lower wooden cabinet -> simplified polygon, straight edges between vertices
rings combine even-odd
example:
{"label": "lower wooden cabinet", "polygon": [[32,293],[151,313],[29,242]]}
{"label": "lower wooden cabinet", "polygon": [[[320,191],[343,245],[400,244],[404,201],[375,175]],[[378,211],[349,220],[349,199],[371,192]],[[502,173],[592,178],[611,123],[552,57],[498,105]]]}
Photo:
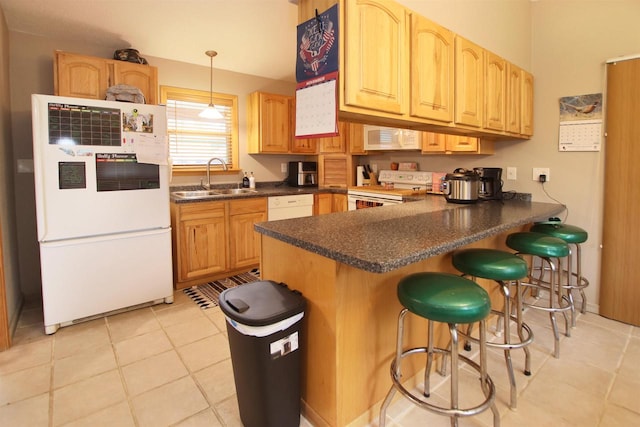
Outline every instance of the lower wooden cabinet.
{"label": "lower wooden cabinet", "polygon": [[250,198],[252,199],[235,200],[229,201],[229,228],[230,268],[235,269],[254,266],[259,264],[260,260],[260,237],[258,233],[254,231],[254,223],[267,221],[267,198]]}
{"label": "lower wooden cabinet", "polygon": [[206,202],[180,205],[172,205],[172,224],[174,255],[174,277],[176,283],[183,283],[227,270],[227,241],[226,237],[227,231],[225,210],[226,202]]}
{"label": "lower wooden cabinet", "polygon": [[348,210],[347,199],[347,195],[338,193],[333,194],[331,193],[319,193],[314,195],[314,215],[319,215],[337,212],[344,212]]}
{"label": "lower wooden cabinet", "polygon": [[259,265],[260,251],[260,238],[253,229],[255,222],[267,221],[267,198],[251,198],[226,201],[212,201],[183,204],[171,204],[171,216],[173,240],[174,284],[176,290],[224,277]]}
{"label": "lower wooden cabinet", "polygon": [[319,193],[314,195],[314,200],[313,211],[314,215],[321,215],[325,214],[332,213],[332,209],[333,199],[331,193]]}

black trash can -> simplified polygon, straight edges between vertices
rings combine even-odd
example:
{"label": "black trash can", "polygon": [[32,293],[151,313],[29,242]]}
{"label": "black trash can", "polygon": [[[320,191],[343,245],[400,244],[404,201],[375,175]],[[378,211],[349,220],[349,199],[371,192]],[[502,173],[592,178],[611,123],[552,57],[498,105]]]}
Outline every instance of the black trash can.
{"label": "black trash can", "polygon": [[302,321],[306,302],[300,292],[290,290],[285,284],[271,281],[258,281],[227,289],[220,294],[219,299],[220,306],[227,319],[227,329],[238,402],[241,421],[245,427],[298,427],[300,422],[300,383],[301,361],[300,350]]}

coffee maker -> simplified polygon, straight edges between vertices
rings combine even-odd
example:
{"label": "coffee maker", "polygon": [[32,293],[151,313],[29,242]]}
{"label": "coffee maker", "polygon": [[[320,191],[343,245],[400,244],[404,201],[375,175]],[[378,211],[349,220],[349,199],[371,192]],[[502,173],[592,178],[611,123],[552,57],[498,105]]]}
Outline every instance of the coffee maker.
{"label": "coffee maker", "polygon": [[479,167],[473,169],[480,177],[480,183],[478,196],[480,200],[502,200],[502,181],[501,177],[502,173],[502,168],[490,168]]}

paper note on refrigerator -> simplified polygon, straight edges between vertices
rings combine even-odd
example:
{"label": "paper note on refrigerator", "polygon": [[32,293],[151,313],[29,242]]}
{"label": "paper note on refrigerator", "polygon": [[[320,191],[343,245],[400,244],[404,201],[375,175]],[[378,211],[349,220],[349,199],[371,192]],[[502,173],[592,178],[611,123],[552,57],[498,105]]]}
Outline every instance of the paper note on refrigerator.
{"label": "paper note on refrigerator", "polygon": [[169,156],[168,149],[168,144],[165,137],[151,134],[143,134],[139,133],[130,139],[135,151],[138,163],[145,163],[161,165],[167,165]]}

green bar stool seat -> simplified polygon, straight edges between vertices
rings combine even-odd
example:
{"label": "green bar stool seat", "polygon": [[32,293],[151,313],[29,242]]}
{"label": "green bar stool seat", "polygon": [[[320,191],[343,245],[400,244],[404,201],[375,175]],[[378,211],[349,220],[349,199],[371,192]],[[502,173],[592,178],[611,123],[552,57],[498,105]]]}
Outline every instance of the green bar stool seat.
{"label": "green bar stool seat", "polygon": [[[562,313],[565,320],[565,335],[570,336],[569,320],[566,313],[572,309],[569,299],[563,294],[561,284],[561,274],[556,273],[562,270],[562,260],[567,258],[569,254],[569,246],[564,240],[538,232],[520,232],[507,235],[506,245],[517,252],[518,256],[527,255],[540,258],[543,266],[538,277],[533,277],[533,262],[531,263],[526,283],[521,281],[521,286],[534,288],[536,293],[541,290],[548,291],[549,295],[548,301],[543,305],[541,299],[537,298],[531,302],[523,302],[523,305],[536,309],[549,312],[554,338],[554,357],[559,358],[559,333],[556,318],[556,313]],[[546,280],[544,276],[548,271],[550,279]]]}
{"label": "green bar stool seat", "polygon": [[[563,240],[569,245],[570,251],[568,256],[567,267],[563,272],[567,276],[567,281],[565,285],[572,308],[572,326],[576,325],[575,307],[573,293],[576,291],[580,293],[581,299],[581,313],[586,313],[587,298],[584,289],[589,285],[589,281],[582,275],[581,248],[581,244],[587,241],[588,237],[587,231],[577,226],[561,223],[559,220],[551,219],[548,221],[534,224],[530,231],[546,234]],[[576,272],[573,271],[573,256],[574,252],[571,247],[575,248],[575,258]]]}
{"label": "green bar stool seat", "polygon": [[[386,422],[386,411],[397,390],[412,402],[422,408],[451,418],[451,425],[457,426],[459,417],[473,416],[490,408],[493,413],[494,425],[498,426],[500,422],[499,413],[495,405],[495,387],[486,370],[486,343],[485,320],[491,309],[490,297],[485,290],[472,281],[449,273],[422,272],[409,275],[399,281],[397,291],[398,298],[403,307],[398,318],[396,354],[391,364],[391,372],[392,386],[381,407],[379,426],[384,427]],[[433,357],[435,353],[451,355],[451,394],[449,407],[437,406],[425,400],[430,397],[430,375],[433,364]],[[485,397],[484,401],[472,407],[459,409],[458,398],[458,365],[459,359],[480,373],[480,384]],[[421,397],[403,386],[402,382],[401,363],[409,356],[424,353],[428,356],[424,376],[424,389]],[[480,344],[480,364],[458,354],[458,324],[465,324],[479,322]],[[408,312],[428,320],[428,343],[426,347],[415,347],[407,350],[403,349],[404,320]],[[448,323],[452,344],[449,349],[434,347],[434,322]]]}
{"label": "green bar stool seat", "polygon": [[[492,310],[493,313],[498,315],[499,324],[504,323],[503,342],[487,342],[486,346],[503,349],[510,383],[510,409],[517,409],[517,390],[510,350],[522,348],[525,353],[525,363],[524,374],[530,376],[531,372],[530,352],[527,346],[533,341],[533,333],[531,329],[522,319],[522,305],[520,279],[526,278],[528,274],[528,266],[525,260],[513,253],[493,249],[474,248],[455,251],[452,257],[452,263],[454,267],[466,276],[491,280],[496,283],[503,297],[503,305],[502,310]],[[511,324],[512,320],[516,325],[519,340],[511,337]],[[478,342],[471,337],[471,323],[466,334],[467,340]],[[515,288],[515,292],[512,296],[511,289],[512,284]],[[470,351],[470,346],[466,344],[465,349]],[[502,330],[499,325],[497,331]],[[512,310],[512,297],[514,305]],[[515,310],[515,315],[511,314]]]}

